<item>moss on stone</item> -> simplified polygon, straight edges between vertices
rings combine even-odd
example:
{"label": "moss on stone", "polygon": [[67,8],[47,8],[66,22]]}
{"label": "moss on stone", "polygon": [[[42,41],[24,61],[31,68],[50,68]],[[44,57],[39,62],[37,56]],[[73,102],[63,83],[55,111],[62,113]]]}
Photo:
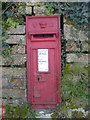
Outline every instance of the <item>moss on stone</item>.
{"label": "moss on stone", "polygon": [[72,114],[72,118],[83,118],[83,113],[80,111],[81,112],[77,111],[73,111]]}
{"label": "moss on stone", "polygon": [[13,83],[14,82],[14,78],[11,78],[10,81],[10,83]]}
{"label": "moss on stone", "polygon": [[67,18],[65,24],[69,25],[73,25],[75,29],[76,28],[77,30],[78,27],[71,19]]}
{"label": "moss on stone", "polygon": [[65,71],[66,74],[70,72],[69,71],[70,65],[68,64],[66,64]]}

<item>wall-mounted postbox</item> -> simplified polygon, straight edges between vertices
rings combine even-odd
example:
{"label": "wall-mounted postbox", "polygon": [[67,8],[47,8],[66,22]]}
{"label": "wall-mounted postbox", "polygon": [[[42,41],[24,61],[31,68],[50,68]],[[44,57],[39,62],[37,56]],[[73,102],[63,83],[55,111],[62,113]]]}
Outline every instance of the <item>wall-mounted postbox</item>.
{"label": "wall-mounted postbox", "polygon": [[60,103],[61,99],[60,94],[60,86],[61,68],[61,51],[60,32],[60,16],[27,16],[26,19],[26,30],[27,48],[27,97],[28,103],[30,103],[33,105],[35,105],[35,108],[55,108],[58,103]]}

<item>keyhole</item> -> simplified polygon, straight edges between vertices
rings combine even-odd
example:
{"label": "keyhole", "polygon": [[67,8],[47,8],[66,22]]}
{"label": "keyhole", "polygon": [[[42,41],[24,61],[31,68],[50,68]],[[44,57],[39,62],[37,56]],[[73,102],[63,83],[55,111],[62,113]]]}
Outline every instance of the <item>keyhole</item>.
{"label": "keyhole", "polygon": [[38,82],[40,80],[38,76]]}

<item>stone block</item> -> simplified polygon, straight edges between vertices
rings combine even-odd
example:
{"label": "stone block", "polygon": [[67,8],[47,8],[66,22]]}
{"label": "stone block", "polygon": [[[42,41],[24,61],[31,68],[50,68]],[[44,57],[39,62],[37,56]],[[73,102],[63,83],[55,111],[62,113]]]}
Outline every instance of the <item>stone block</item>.
{"label": "stone block", "polygon": [[[64,36],[67,42],[68,40],[77,41],[88,41],[88,37],[85,35],[84,31],[79,30],[78,32],[76,28],[75,28],[71,25],[64,24]],[[77,39],[77,37],[78,37],[78,38]]]}
{"label": "stone block", "polygon": [[9,85],[8,82],[8,78],[2,78],[2,88],[6,87],[6,89]]}
{"label": "stone block", "polygon": [[25,45],[14,45],[12,48],[12,54],[25,54]]}
{"label": "stone block", "polygon": [[47,7],[43,6],[36,6],[35,5],[34,10],[35,15],[44,15],[45,11],[45,8]]}
{"label": "stone block", "polygon": [[6,32],[9,34],[25,34],[25,25],[19,25],[15,28],[9,28],[11,29]]}
{"label": "stone block", "polygon": [[26,6],[26,14],[30,14],[31,16],[32,12],[32,7],[30,6]]}
{"label": "stone block", "polygon": [[25,80],[23,79],[13,79],[15,80],[10,82],[11,88],[16,88],[25,89]]}
{"label": "stone block", "polygon": [[5,78],[3,77],[12,78],[10,77],[17,78],[21,78],[26,79],[26,68],[21,68],[17,67],[19,68],[15,67],[14,68],[8,67],[3,67],[2,70],[2,77]]}
{"label": "stone block", "polygon": [[84,51],[88,52],[88,50],[89,46],[87,42],[83,41],[82,44],[82,49],[83,53]]}
{"label": "stone block", "polygon": [[84,54],[86,55],[81,55],[80,59],[79,57],[79,62],[86,63],[88,64],[88,54]]}
{"label": "stone block", "polygon": [[26,98],[22,99],[24,98],[16,98],[8,99],[10,98],[6,99],[1,99],[3,100],[3,104],[4,106],[7,105],[14,105],[12,106],[22,105],[27,102]]}
{"label": "stone block", "polygon": [[40,6],[44,5],[44,2],[40,2],[36,1],[34,2],[30,1],[32,2],[26,2],[26,5],[29,6]]}
{"label": "stone block", "polygon": [[84,63],[88,64],[88,54],[82,54],[78,53],[78,54],[71,53],[69,54],[70,53],[66,54],[66,60],[68,63],[73,62],[77,62]]}
{"label": "stone block", "polygon": [[25,66],[26,59],[26,55],[24,54],[15,54],[17,55],[12,55],[9,57],[2,58],[2,62],[3,60],[2,65],[7,65],[5,66],[10,65],[12,65]]}
{"label": "stone block", "polygon": [[24,101],[26,99],[25,94],[25,90],[23,89],[11,89],[3,88],[2,93],[2,98],[13,99],[18,98],[22,98]]}
{"label": "stone block", "polygon": [[[66,52],[74,52],[79,51],[77,52],[83,51],[81,52],[88,51],[88,43],[84,41],[82,41],[82,42],[78,44],[75,42],[73,42],[69,45],[70,44],[66,43]],[[80,50],[80,45],[81,43],[81,48]],[[79,45],[78,47],[76,46]]]}
{"label": "stone block", "polygon": [[17,78],[17,79],[12,77],[10,78],[2,78],[2,88],[14,88],[25,89],[25,80],[27,79],[21,79]]}
{"label": "stone block", "polygon": [[0,55],[0,66],[2,63],[2,55]]}
{"label": "stone block", "polygon": [[[78,56],[75,54],[67,54],[66,57],[66,61],[69,62],[76,62],[78,59]],[[78,61],[78,62],[79,62],[80,61]]]}
{"label": "stone block", "polygon": [[66,43],[66,52],[71,52],[76,51],[80,51],[80,48],[78,48],[75,42],[73,42],[69,45],[70,44]]}
{"label": "stone block", "polygon": [[23,35],[9,35],[9,37],[10,38],[6,39],[6,43],[11,44],[22,44],[26,45],[26,37]]}

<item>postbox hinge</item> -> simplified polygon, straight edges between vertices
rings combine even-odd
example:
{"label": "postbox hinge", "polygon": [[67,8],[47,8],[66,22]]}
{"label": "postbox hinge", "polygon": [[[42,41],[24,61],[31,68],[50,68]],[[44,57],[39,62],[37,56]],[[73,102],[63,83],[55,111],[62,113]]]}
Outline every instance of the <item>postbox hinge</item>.
{"label": "postbox hinge", "polygon": [[56,38],[60,37],[59,36],[59,32],[56,33]]}
{"label": "postbox hinge", "polygon": [[32,36],[29,31],[28,34],[29,39],[31,39]]}

